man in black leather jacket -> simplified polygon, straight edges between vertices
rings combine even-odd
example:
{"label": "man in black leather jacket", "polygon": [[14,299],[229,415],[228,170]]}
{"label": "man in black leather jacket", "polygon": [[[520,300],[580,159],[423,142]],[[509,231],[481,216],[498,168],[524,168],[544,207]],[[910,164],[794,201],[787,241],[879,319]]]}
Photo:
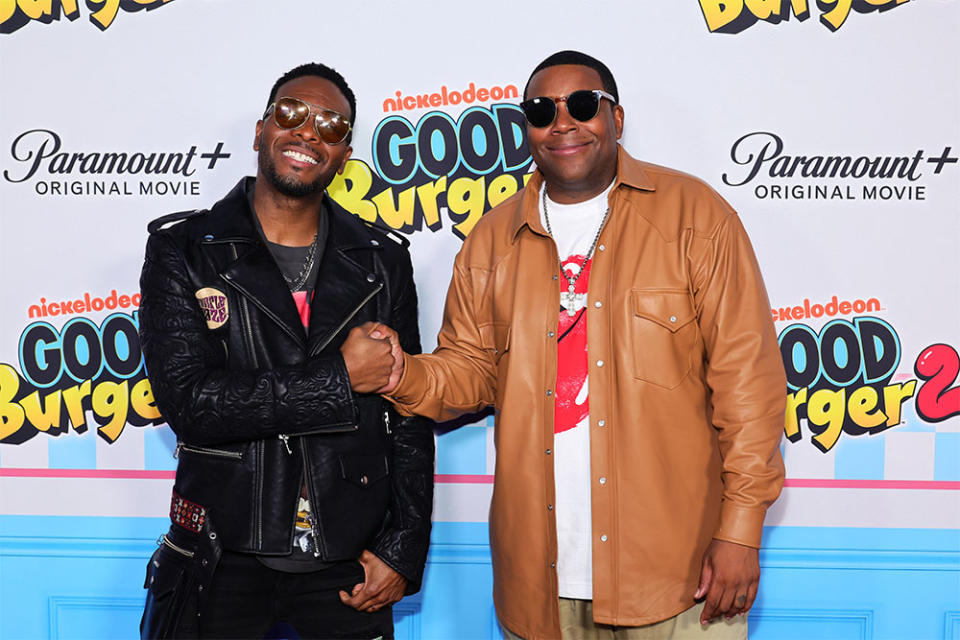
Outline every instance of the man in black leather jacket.
{"label": "man in black leather jacket", "polygon": [[142,637],[260,637],[294,631],[302,637],[393,637],[391,604],[419,589],[427,551],[432,504],[434,443],[430,422],[400,417],[375,393],[389,383],[394,358],[387,340],[361,340],[360,336],[377,336],[380,321],[398,330],[405,352],[420,351],[412,267],[404,242],[372,229],[325,196],[325,188],[349,158],[356,99],[341,75],[324,65],[308,64],[289,71],[274,84],[266,113],[256,126],[257,177],[244,179],[209,210],[172,214],[151,223],[141,281],[140,339],[156,403],[178,437],[178,464],[171,511],[172,525],[147,568],[148,597],[141,628]]}

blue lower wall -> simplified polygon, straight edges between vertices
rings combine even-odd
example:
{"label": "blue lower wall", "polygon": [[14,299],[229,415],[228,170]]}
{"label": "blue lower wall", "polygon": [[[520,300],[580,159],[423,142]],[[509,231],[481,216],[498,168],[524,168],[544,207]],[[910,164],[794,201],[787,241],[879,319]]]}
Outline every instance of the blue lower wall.
{"label": "blue lower wall", "polygon": [[[960,530],[779,528],[767,530],[761,558],[763,569],[760,593],[750,619],[751,637],[757,640],[820,639],[960,640]],[[166,519],[33,517],[1,516],[0,521],[0,637],[4,640],[33,639],[136,638],[143,597],[142,585],[146,560],[155,548],[157,536],[166,529]],[[423,592],[401,602],[395,609],[397,639],[499,639],[491,596],[492,582],[486,524],[436,523]]]}

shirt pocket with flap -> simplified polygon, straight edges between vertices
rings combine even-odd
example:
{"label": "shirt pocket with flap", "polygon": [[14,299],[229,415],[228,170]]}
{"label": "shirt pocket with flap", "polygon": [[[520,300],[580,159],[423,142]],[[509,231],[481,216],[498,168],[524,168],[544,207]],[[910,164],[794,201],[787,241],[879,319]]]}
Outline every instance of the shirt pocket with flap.
{"label": "shirt pocket with flap", "polygon": [[491,323],[478,326],[479,333],[481,342],[481,346],[489,355],[494,364],[498,364],[505,353],[509,350],[510,344],[511,324]]}
{"label": "shirt pocket with flap", "polygon": [[695,313],[689,293],[686,289],[632,289],[631,294],[631,321],[630,333],[635,378],[645,382],[669,389],[676,388],[691,371],[698,330]]}

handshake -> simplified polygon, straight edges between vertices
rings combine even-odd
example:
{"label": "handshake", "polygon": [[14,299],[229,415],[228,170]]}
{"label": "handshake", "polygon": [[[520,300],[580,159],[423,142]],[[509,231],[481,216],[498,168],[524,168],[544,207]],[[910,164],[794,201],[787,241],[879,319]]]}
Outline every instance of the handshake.
{"label": "handshake", "polygon": [[368,322],[352,329],[340,349],[349,375],[352,390],[357,393],[368,393],[389,394],[396,388],[404,369],[404,355],[397,332],[382,323]]}

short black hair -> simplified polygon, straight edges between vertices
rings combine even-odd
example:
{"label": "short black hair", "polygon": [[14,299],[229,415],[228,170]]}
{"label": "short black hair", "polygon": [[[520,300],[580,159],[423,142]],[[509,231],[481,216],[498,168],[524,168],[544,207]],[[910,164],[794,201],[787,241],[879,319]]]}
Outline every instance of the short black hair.
{"label": "short black hair", "polygon": [[332,82],[340,91],[346,99],[350,107],[349,121],[352,127],[355,123],[356,113],[356,102],[354,94],[341,74],[332,68],[320,63],[305,63],[290,70],[277,79],[272,88],[265,109],[269,107],[275,100],[279,87],[292,80],[306,76],[316,76]]}
{"label": "short black hair", "polygon": [[547,68],[562,65],[575,65],[584,66],[592,69],[598,73],[604,90],[614,96],[615,100],[619,105],[619,96],[616,83],[612,73],[604,63],[597,59],[582,52],[571,50],[565,50],[550,55],[537,66],[530,75],[524,89],[523,95],[526,100],[530,81],[535,74]]}

